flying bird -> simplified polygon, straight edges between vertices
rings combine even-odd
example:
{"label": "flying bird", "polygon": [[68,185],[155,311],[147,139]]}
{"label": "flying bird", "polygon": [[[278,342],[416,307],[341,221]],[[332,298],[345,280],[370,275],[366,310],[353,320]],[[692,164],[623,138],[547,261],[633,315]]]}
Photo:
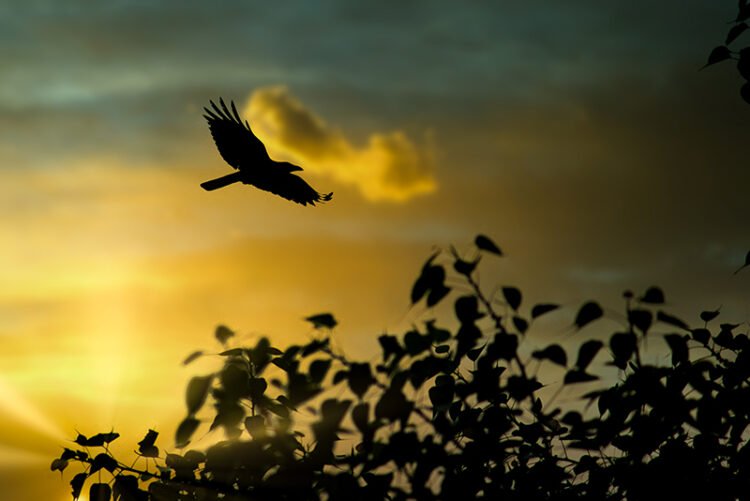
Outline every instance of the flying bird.
{"label": "flying bird", "polygon": [[302,171],[302,167],[286,162],[277,162],[270,158],[263,143],[254,135],[247,121],[242,121],[232,100],[230,111],[221,97],[220,107],[210,100],[211,110],[206,106],[204,117],[207,121],[213,139],[222,158],[237,171],[201,184],[202,188],[208,191],[215,190],[237,182],[251,185],[303,205],[326,202],[331,200],[333,193],[321,194],[293,172]]}

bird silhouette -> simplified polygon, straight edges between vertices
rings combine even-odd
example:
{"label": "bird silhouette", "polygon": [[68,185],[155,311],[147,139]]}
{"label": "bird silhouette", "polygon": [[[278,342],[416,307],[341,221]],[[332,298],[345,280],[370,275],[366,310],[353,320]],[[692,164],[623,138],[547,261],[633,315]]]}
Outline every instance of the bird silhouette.
{"label": "bird silhouette", "polygon": [[247,121],[242,121],[232,100],[230,112],[224,101],[220,98],[220,107],[210,100],[211,110],[206,106],[204,117],[207,121],[213,139],[222,158],[237,171],[221,177],[204,182],[200,186],[209,192],[237,182],[254,186],[305,206],[330,201],[333,193],[321,194],[293,172],[304,170],[300,167],[288,162],[277,162],[270,158],[263,143],[254,135]]}

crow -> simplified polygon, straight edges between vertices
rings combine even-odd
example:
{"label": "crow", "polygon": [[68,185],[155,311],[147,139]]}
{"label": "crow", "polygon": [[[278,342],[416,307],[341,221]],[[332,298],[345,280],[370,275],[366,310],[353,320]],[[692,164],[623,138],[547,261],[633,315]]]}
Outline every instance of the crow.
{"label": "crow", "polygon": [[200,184],[203,189],[210,191],[238,182],[249,184],[305,206],[330,201],[334,193],[320,194],[293,172],[304,170],[300,167],[288,162],[277,162],[270,158],[263,143],[254,135],[247,121],[242,121],[232,100],[230,101],[231,113],[221,97],[219,101],[221,108],[210,100],[211,110],[206,106],[204,117],[207,121],[211,135],[222,158],[238,171]]}

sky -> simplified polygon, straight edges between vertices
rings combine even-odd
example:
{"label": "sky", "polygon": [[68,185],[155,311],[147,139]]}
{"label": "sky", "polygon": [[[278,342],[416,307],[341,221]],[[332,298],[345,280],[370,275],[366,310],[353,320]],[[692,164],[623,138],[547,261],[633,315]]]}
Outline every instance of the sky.
{"label": "sky", "polygon": [[[469,252],[476,233],[493,237],[507,257],[482,262],[482,285],[518,285],[529,302],[562,303],[559,323],[538,334],[541,343],[565,331],[579,304],[593,298],[617,310],[623,289],[664,288],[671,308],[695,322],[699,310],[720,308],[737,323],[749,320],[750,276],[732,275],[750,247],[747,155],[750,109],[739,97],[739,77],[729,62],[698,72],[711,49],[722,42],[737,5],[733,1],[529,2],[258,2],[5,0],[0,6],[0,341],[0,479],[6,500],[67,499],[69,478],[49,472],[49,463],[78,431],[88,435],[115,428],[126,452],[152,427],[167,449],[184,410],[183,388],[191,376],[210,371],[214,359],[183,367],[180,362],[195,349],[220,350],[211,334],[218,323],[235,328],[242,343],[266,334],[280,347],[314,336],[304,316],[332,311],[340,322],[333,339],[350,356],[373,357],[377,334],[400,331],[440,313],[409,305],[409,290],[422,264],[436,246]],[[206,194],[198,184],[229,172],[212,143],[201,109],[217,97],[235,101],[275,159],[295,162],[318,192],[335,192],[331,203],[305,208],[240,184]]]}

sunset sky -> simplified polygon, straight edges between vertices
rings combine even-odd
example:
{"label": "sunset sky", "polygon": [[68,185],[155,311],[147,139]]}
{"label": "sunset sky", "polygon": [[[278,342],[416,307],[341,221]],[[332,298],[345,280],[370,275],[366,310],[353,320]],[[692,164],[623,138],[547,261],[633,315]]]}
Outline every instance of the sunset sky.
{"label": "sunset sky", "polygon": [[[594,298],[616,309],[623,290],[662,285],[673,311],[692,313],[721,307],[735,323],[750,320],[750,273],[731,276],[750,248],[750,169],[748,163],[750,108],[739,97],[739,77],[730,62],[698,72],[711,49],[722,42],[737,5],[731,0],[576,2],[194,2],[6,0],[0,4],[0,285],[0,498],[67,500],[70,477],[49,473],[49,463],[75,434],[119,430],[124,451],[131,451],[149,427],[161,431],[160,445],[168,448],[184,408],[183,389],[189,377],[211,369],[210,360],[182,368],[181,361],[194,349],[219,350],[211,334],[219,322],[234,328],[247,343],[265,334],[278,346],[305,341],[313,334],[304,316],[331,310],[341,322],[334,334],[338,346],[351,356],[371,357],[378,333],[400,332],[434,313],[409,306],[410,285],[434,246],[468,249],[477,232],[492,236],[508,257],[488,261],[481,274],[483,285],[519,285],[530,302],[561,302],[560,326],[539,334],[543,340],[565,330],[581,301]],[[231,171],[215,151],[201,108],[220,96],[235,101],[274,157],[303,165],[305,178],[320,192],[335,192],[332,203],[306,208],[240,184],[207,194],[198,184]]]}

